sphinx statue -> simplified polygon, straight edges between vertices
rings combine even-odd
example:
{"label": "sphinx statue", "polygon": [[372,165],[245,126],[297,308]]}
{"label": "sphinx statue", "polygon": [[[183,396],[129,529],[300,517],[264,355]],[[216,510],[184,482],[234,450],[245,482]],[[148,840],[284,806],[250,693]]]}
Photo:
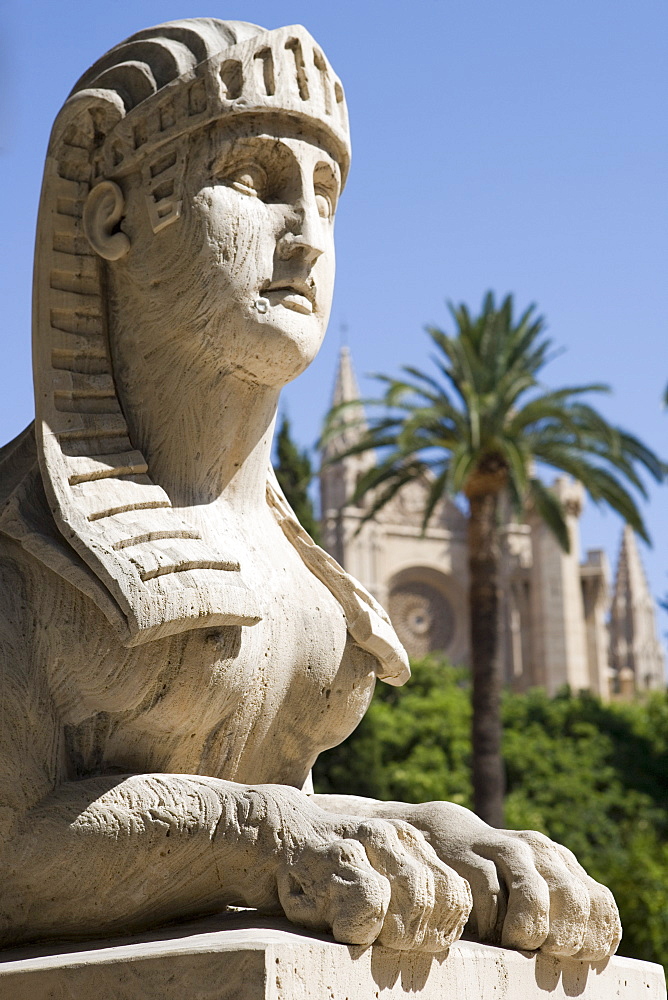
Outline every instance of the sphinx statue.
{"label": "sphinx statue", "polygon": [[460,806],[438,802],[414,805],[309,793],[309,771],[320,752],[341,742],[362,719],[378,679],[400,685],[409,677],[408,662],[383,609],[300,528],[270,469],[270,450],[279,394],[315,357],[327,327],[334,277],[333,219],[351,159],[343,86],[318,45],[301,26],[267,30],[247,23],[193,18],[143,30],[107,53],[77,83],[55,121],[46,163],[38,226],[34,303],[35,422],[1,451],[0,517],[2,720],[0,731],[0,944],[135,931],[236,905],[283,915],[300,926],[329,931],[340,942],[440,952],[463,933],[508,947],[598,961],[614,952],[622,932],[611,892],[588,877],[570,852],[537,833],[495,830]]}

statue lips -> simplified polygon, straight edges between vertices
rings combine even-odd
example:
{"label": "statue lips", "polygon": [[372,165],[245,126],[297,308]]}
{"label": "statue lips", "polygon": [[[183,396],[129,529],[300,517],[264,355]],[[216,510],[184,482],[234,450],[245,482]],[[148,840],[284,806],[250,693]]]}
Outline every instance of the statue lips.
{"label": "statue lips", "polygon": [[262,294],[266,296],[272,305],[280,305],[297,312],[307,315],[312,314],[315,303],[315,288],[313,283],[302,279],[293,279],[289,281],[274,281],[262,289]]}

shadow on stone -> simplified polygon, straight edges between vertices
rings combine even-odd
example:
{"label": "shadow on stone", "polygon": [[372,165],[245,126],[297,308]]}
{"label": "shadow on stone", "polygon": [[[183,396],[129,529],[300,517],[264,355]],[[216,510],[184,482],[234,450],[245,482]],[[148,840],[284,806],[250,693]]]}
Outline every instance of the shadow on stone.
{"label": "shadow on stone", "polygon": [[594,963],[565,959],[559,959],[546,955],[525,953],[535,960],[535,979],[539,988],[548,992],[555,992],[561,980],[561,987],[565,995],[569,997],[577,997],[584,994],[587,987],[590,970],[599,976],[609,964],[609,960]]}

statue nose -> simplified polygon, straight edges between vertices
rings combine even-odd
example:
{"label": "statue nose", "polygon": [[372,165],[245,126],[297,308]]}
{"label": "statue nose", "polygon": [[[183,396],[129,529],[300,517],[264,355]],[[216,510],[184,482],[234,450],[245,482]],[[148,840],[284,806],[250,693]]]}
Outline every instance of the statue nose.
{"label": "statue nose", "polygon": [[321,233],[321,221],[314,198],[311,204],[304,199],[300,199],[296,204],[289,220],[287,230],[278,242],[277,250],[280,258],[286,260],[298,257],[311,268],[324,251]]}
{"label": "statue nose", "polygon": [[324,250],[312,244],[314,243],[302,235],[288,232],[278,241],[277,250],[279,258],[285,260],[289,260],[297,257],[306,263],[309,268],[312,267]]}

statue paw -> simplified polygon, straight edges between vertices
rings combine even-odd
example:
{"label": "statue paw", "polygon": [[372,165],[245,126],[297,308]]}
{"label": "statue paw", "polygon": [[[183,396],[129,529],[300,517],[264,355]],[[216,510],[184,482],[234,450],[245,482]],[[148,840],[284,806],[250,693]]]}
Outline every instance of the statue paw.
{"label": "statue paw", "polygon": [[281,866],[278,876],[279,899],[288,918],[299,924],[316,929],[330,929],[337,941],[368,946],[374,942],[399,950],[443,951],[460,936],[471,907],[471,895],[467,882],[440,860],[419,832],[403,821],[370,820],[345,822],[330,834],[308,841],[295,856]]}
{"label": "statue paw", "polygon": [[479,940],[521,950],[537,950],[555,956],[568,956],[589,961],[600,961],[615,953],[621,937],[621,927],[617,907],[612,892],[589,876],[570,851],[541,834],[533,831],[504,831],[487,827],[473,816],[478,828],[468,842],[464,837],[428,836],[440,857],[467,879],[471,887],[473,902],[470,926]]}
{"label": "statue paw", "polygon": [[507,832],[497,831],[498,837],[506,840],[487,852],[488,858],[494,862],[508,888],[506,910],[502,925],[501,942],[504,946],[523,949],[539,949],[545,953],[557,956],[568,956],[589,961],[600,961],[615,953],[621,937],[621,925],[615,900],[610,890],[590,877],[571,852],[540,833],[531,831]]}
{"label": "statue paw", "polygon": [[[611,891],[590,877],[571,852],[540,833],[531,831],[509,831],[492,828],[467,809],[445,801],[401,807],[405,816],[421,830],[439,857],[469,882],[473,903],[468,929],[479,941],[521,950],[537,950],[555,956],[568,956],[589,961],[600,961],[615,953],[621,937],[621,926],[617,907]],[[384,808],[396,808],[396,804],[386,804]]]}

